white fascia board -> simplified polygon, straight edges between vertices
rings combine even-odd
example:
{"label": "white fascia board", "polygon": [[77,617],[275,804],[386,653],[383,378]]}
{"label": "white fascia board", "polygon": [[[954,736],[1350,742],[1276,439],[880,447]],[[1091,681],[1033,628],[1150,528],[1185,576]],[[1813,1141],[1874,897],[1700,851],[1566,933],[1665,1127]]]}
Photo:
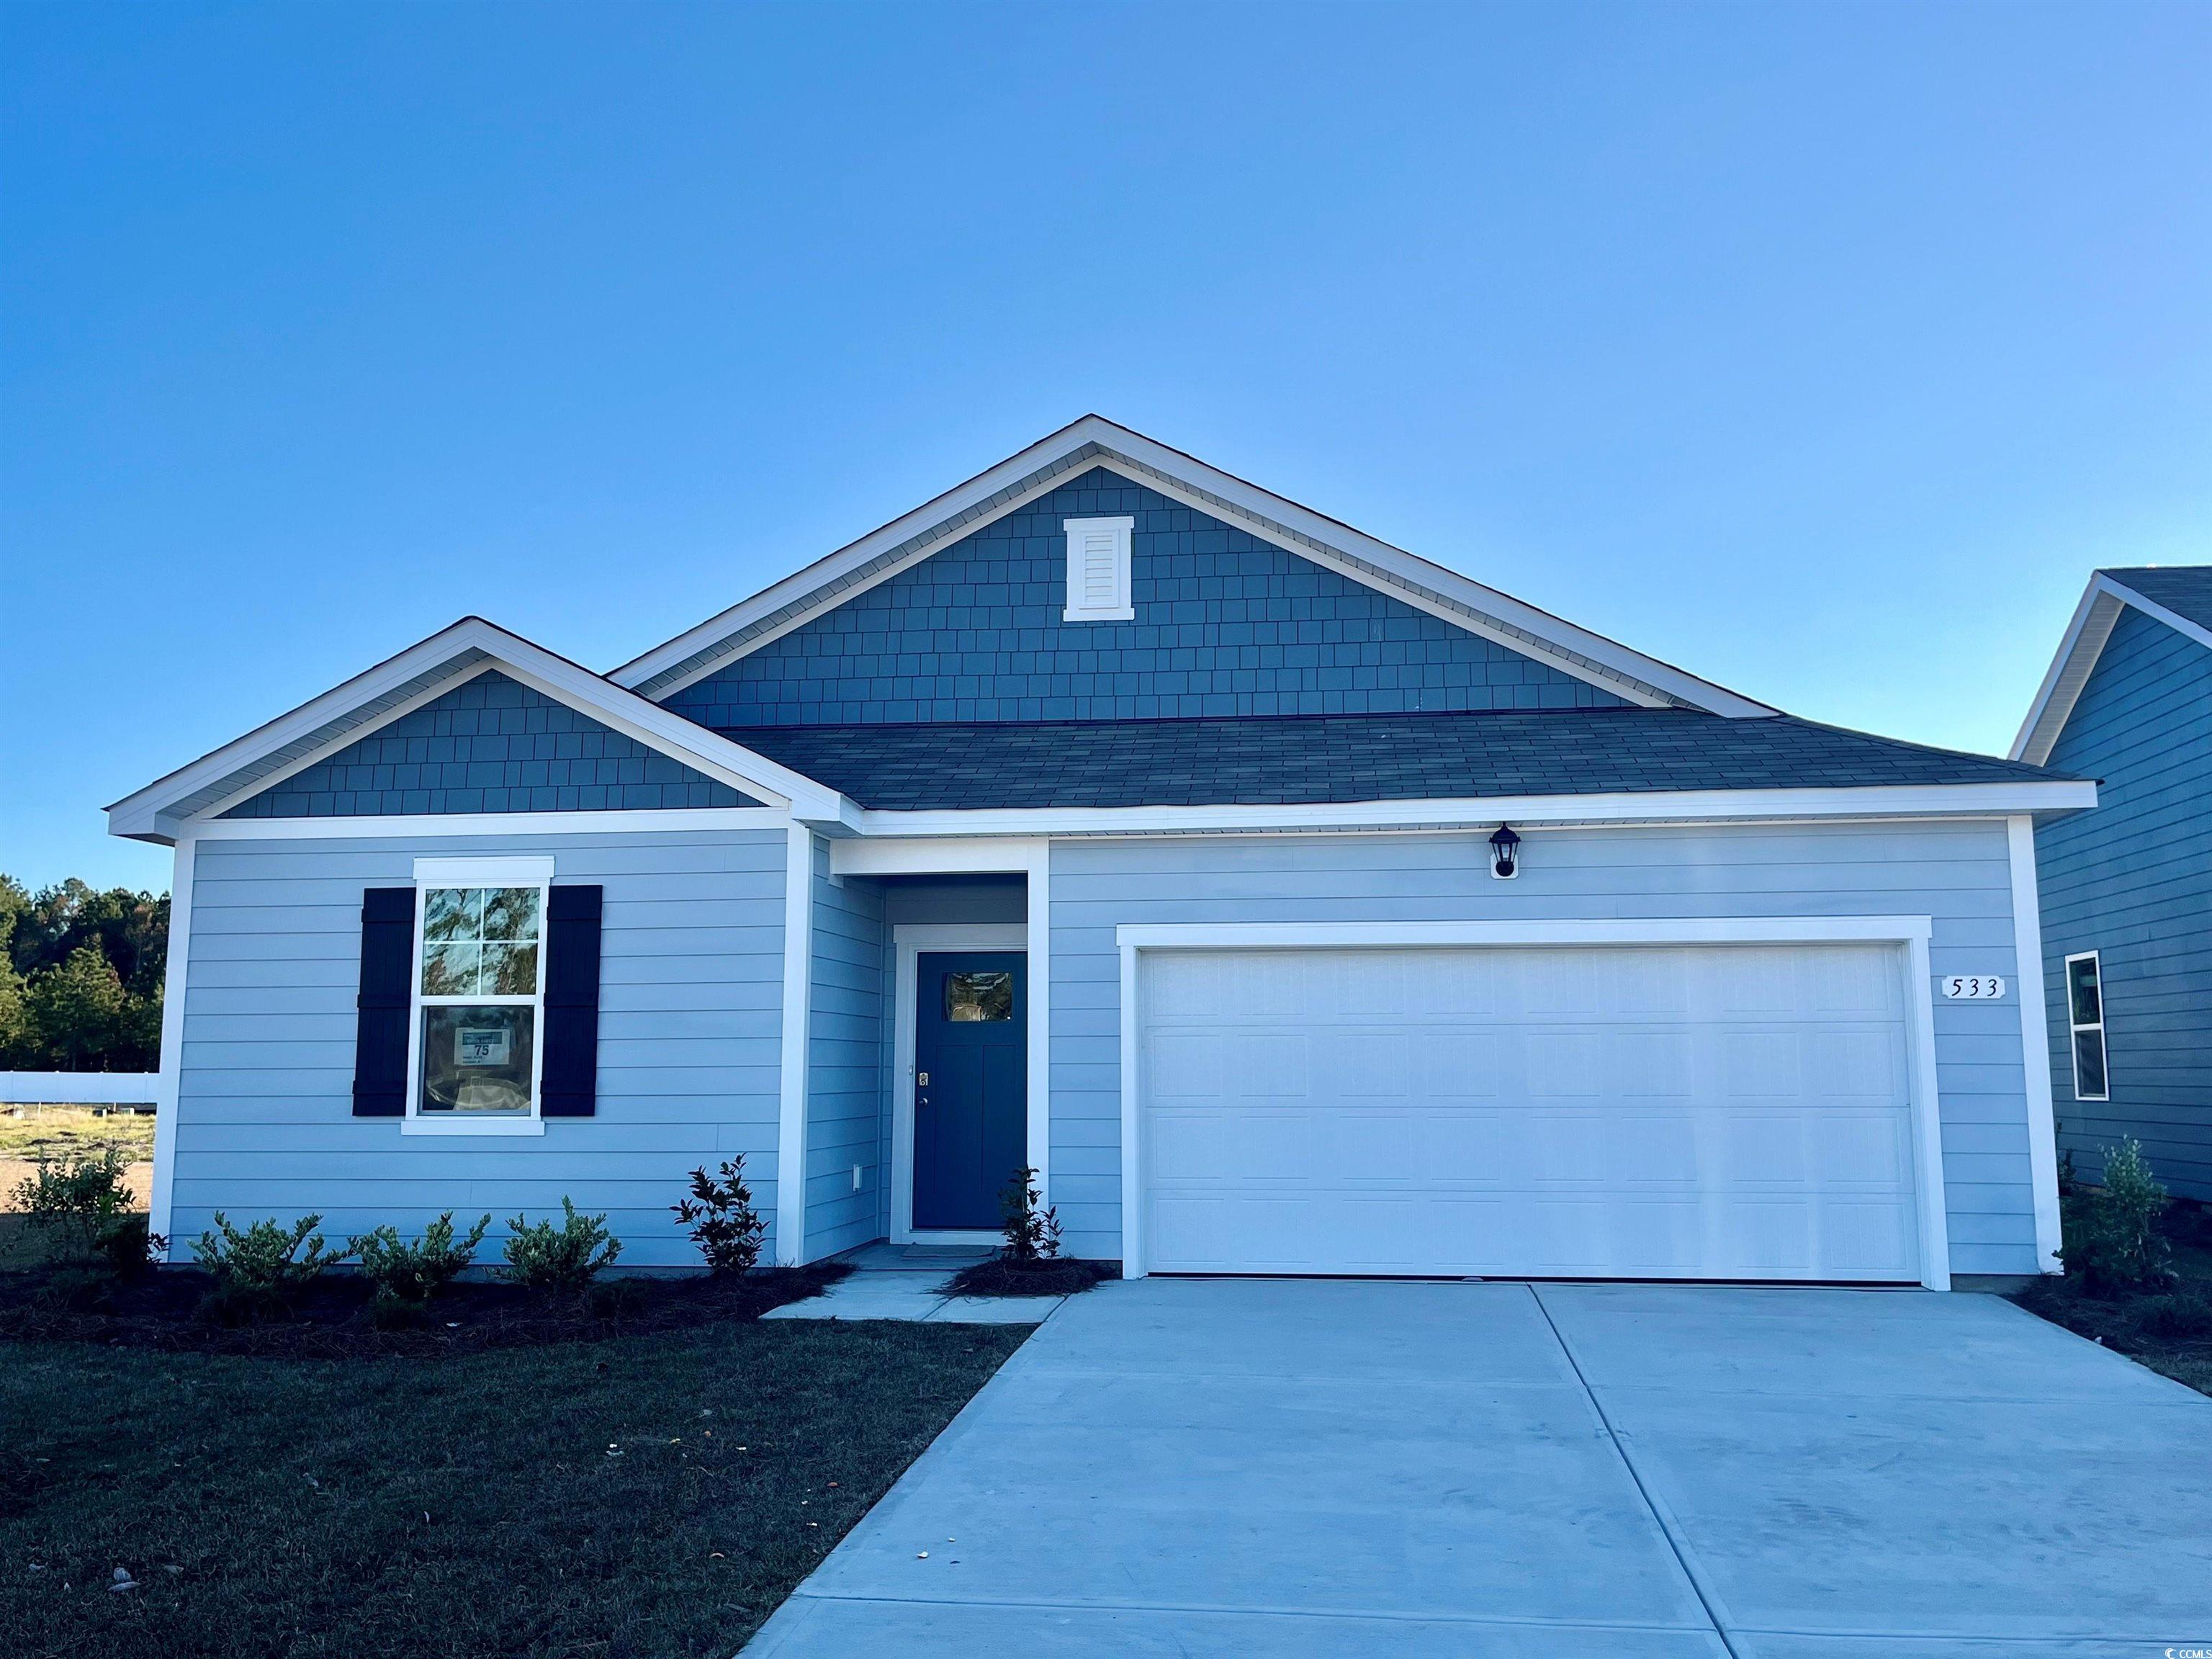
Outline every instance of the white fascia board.
{"label": "white fascia board", "polygon": [[[1114,471],[1199,511],[1229,518],[1257,536],[1496,642],[1550,660],[1562,670],[1646,707],[1678,702],[1723,715],[1753,718],[1779,712],[1536,608],[1096,416],[1088,416],[942,495],[610,673],[609,678],[630,688],[657,681],[652,694],[663,698],[799,625],[820,611],[803,602],[819,593],[824,605],[844,602],[1059,484],[1071,457]],[[702,652],[794,606],[802,609],[734,649],[662,679]],[[919,537],[927,538],[861,578],[855,573]]]}
{"label": "white fascia board", "polygon": [[[858,810],[837,792],[702,727],[482,618],[468,617],[108,807],[111,834],[173,843],[190,823],[202,823],[433,699],[462,676],[493,666],[549,696],[588,714],[618,732],[799,817],[848,827]],[[411,688],[418,689],[379,709],[377,719],[349,724],[216,797],[207,793],[270,756],[290,750],[362,708]]]}
{"label": "white fascia board", "polygon": [[2101,571],[2088,584],[2008,753],[2008,758],[2045,764],[2124,606],[2131,606],[2209,649],[2212,649],[2212,630],[2154,602]]}
{"label": "white fascia board", "polygon": [[860,828],[866,837],[1019,836],[1460,827],[1480,823],[1563,824],[2003,816],[2074,811],[2095,805],[2096,785],[2084,780],[1855,788],[1656,792],[1400,800],[1340,804],[1017,809],[924,811],[863,811]]}
{"label": "white fascia board", "polygon": [[181,842],[386,839],[413,842],[442,836],[501,836],[619,833],[630,834],[778,829],[792,821],[787,810],[766,806],[744,808],[619,809],[539,812],[392,815],[290,818],[198,819],[184,824],[177,834]]}

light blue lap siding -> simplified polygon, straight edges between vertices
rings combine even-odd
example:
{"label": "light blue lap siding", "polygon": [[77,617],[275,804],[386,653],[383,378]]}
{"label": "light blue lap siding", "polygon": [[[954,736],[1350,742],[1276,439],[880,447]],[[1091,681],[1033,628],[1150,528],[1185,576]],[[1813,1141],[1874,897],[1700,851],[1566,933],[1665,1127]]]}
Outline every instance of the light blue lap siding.
{"label": "light blue lap siding", "polygon": [[[1510,884],[1492,880],[1480,835],[1192,837],[1056,842],[1052,848],[1052,1192],[1074,1254],[1120,1255],[1120,924],[1926,915],[1933,917],[1932,971],[2002,974],[2016,984],[2007,836],[2001,822],[1958,823],[1561,830],[1530,834],[1522,874]],[[1936,1002],[1938,1085],[1953,1272],[1965,1274],[2037,1272],[2020,1007],[2010,994],[2000,1002]]]}
{"label": "light blue lap siding", "polygon": [[[495,1217],[485,1260],[495,1262],[509,1215],[557,1213],[564,1194],[583,1211],[608,1212],[629,1266],[696,1266],[698,1256],[670,1214],[690,1170],[743,1152],[760,1208],[775,1213],[785,834],[769,830],[523,836],[201,842],[196,856],[171,1227],[179,1258],[221,1208],[235,1222],[319,1212],[333,1237],[391,1223],[410,1233],[443,1210]],[[542,1139],[403,1138],[398,1121],[350,1115],[362,890],[410,884],[416,855],[551,854],[557,883],[597,883],[605,888],[597,1115],[549,1121]]]}
{"label": "light blue lap siding", "polygon": [[[2097,809],[2039,826],[2037,842],[2059,1143],[2087,1178],[2101,1177],[2103,1148],[2131,1135],[2171,1191],[2212,1200],[2212,651],[2130,607],[2116,624],[2049,758],[2053,767],[2102,780]],[[2088,950],[2099,951],[2106,1006],[2110,1102],[2092,1103],[2075,1098],[2063,958]]]}
{"label": "light blue lap siding", "polygon": [[[1098,468],[1086,473],[666,699],[669,708],[709,726],[1132,718],[1623,706],[1623,700]],[[1065,520],[1072,516],[1133,515],[1132,622],[1066,622]]]}
{"label": "light blue lap siding", "polygon": [[889,1132],[885,1084],[890,1037],[890,937],[884,892],[881,884],[860,878],[830,879],[828,844],[817,840],[815,850],[807,1159],[806,1259],[832,1255],[884,1235],[885,1138]]}
{"label": "light blue lap siding", "polygon": [[488,671],[324,760],[284,780],[221,815],[228,819],[753,806],[758,802],[495,671]]}

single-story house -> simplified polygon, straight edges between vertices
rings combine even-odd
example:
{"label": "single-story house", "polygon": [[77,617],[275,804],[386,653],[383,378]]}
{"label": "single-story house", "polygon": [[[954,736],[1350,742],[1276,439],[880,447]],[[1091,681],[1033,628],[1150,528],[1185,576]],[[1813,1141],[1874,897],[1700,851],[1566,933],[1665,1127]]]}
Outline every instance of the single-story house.
{"label": "single-story house", "polygon": [[605,1211],[639,1265],[696,1263],[668,1211],[689,1169],[742,1152],[786,1263],[891,1241],[988,1239],[1012,1172],[1032,1168],[1073,1253],[1144,1273],[1583,1277],[1925,1283],[2051,1270],[2058,1232],[2032,825],[2094,805],[2094,785],[2028,763],[1938,750],[1805,721],[1601,636],[1097,416],[1088,416],[609,673],[597,674],[485,621],[468,617],[117,804],[111,830],[177,849],[154,1222],[178,1251],[211,1219],[320,1212],[333,1232],[475,1212]]}
{"label": "single-story house", "polygon": [[2037,854],[2058,1145],[2086,1179],[2101,1179],[2104,1149],[2131,1136],[2171,1191],[2212,1200],[2212,566],[2103,569],[2094,573],[2014,745],[2012,757],[2100,781],[2098,811],[2039,823]]}

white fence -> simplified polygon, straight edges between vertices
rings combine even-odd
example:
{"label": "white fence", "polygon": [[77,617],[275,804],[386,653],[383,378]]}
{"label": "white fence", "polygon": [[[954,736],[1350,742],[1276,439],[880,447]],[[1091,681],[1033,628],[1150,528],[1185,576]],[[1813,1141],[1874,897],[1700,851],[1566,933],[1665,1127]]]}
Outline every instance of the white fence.
{"label": "white fence", "polygon": [[37,1104],[153,1105],[156,1100],[160,1073],[96,1073],[0,1072],[0,1104]]}

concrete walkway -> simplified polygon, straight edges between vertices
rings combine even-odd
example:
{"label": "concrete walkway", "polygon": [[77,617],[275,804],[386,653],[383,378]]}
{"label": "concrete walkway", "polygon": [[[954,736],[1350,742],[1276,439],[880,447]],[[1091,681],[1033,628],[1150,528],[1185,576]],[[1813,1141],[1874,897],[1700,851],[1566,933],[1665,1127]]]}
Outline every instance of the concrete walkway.
{"label": "concrete walkway", "polygon": [[1034,1325],[1042,1322],[1065,1297],[970,1297],[944,1295],[946,1280],[963,1268],[989,1257],[991,1250],[895,1246],[878,1242],[839,1259],[851,1262],[855,1271],[817,1296],[775,1308],[761,1317],[772,1320],[829,1319]]}
{"label": "concrete walkway", "polygon": [[898,1655],[929,1659],[1054,1659],[1074,1655],[1519,1659],[2154,1659],[2170,1646],[2212,1648],[2212,1401],[1987,1296],[1684,1287],[1143,1280],[1075,1297],[1009,1363],[755,1638],[754,1659]]}

